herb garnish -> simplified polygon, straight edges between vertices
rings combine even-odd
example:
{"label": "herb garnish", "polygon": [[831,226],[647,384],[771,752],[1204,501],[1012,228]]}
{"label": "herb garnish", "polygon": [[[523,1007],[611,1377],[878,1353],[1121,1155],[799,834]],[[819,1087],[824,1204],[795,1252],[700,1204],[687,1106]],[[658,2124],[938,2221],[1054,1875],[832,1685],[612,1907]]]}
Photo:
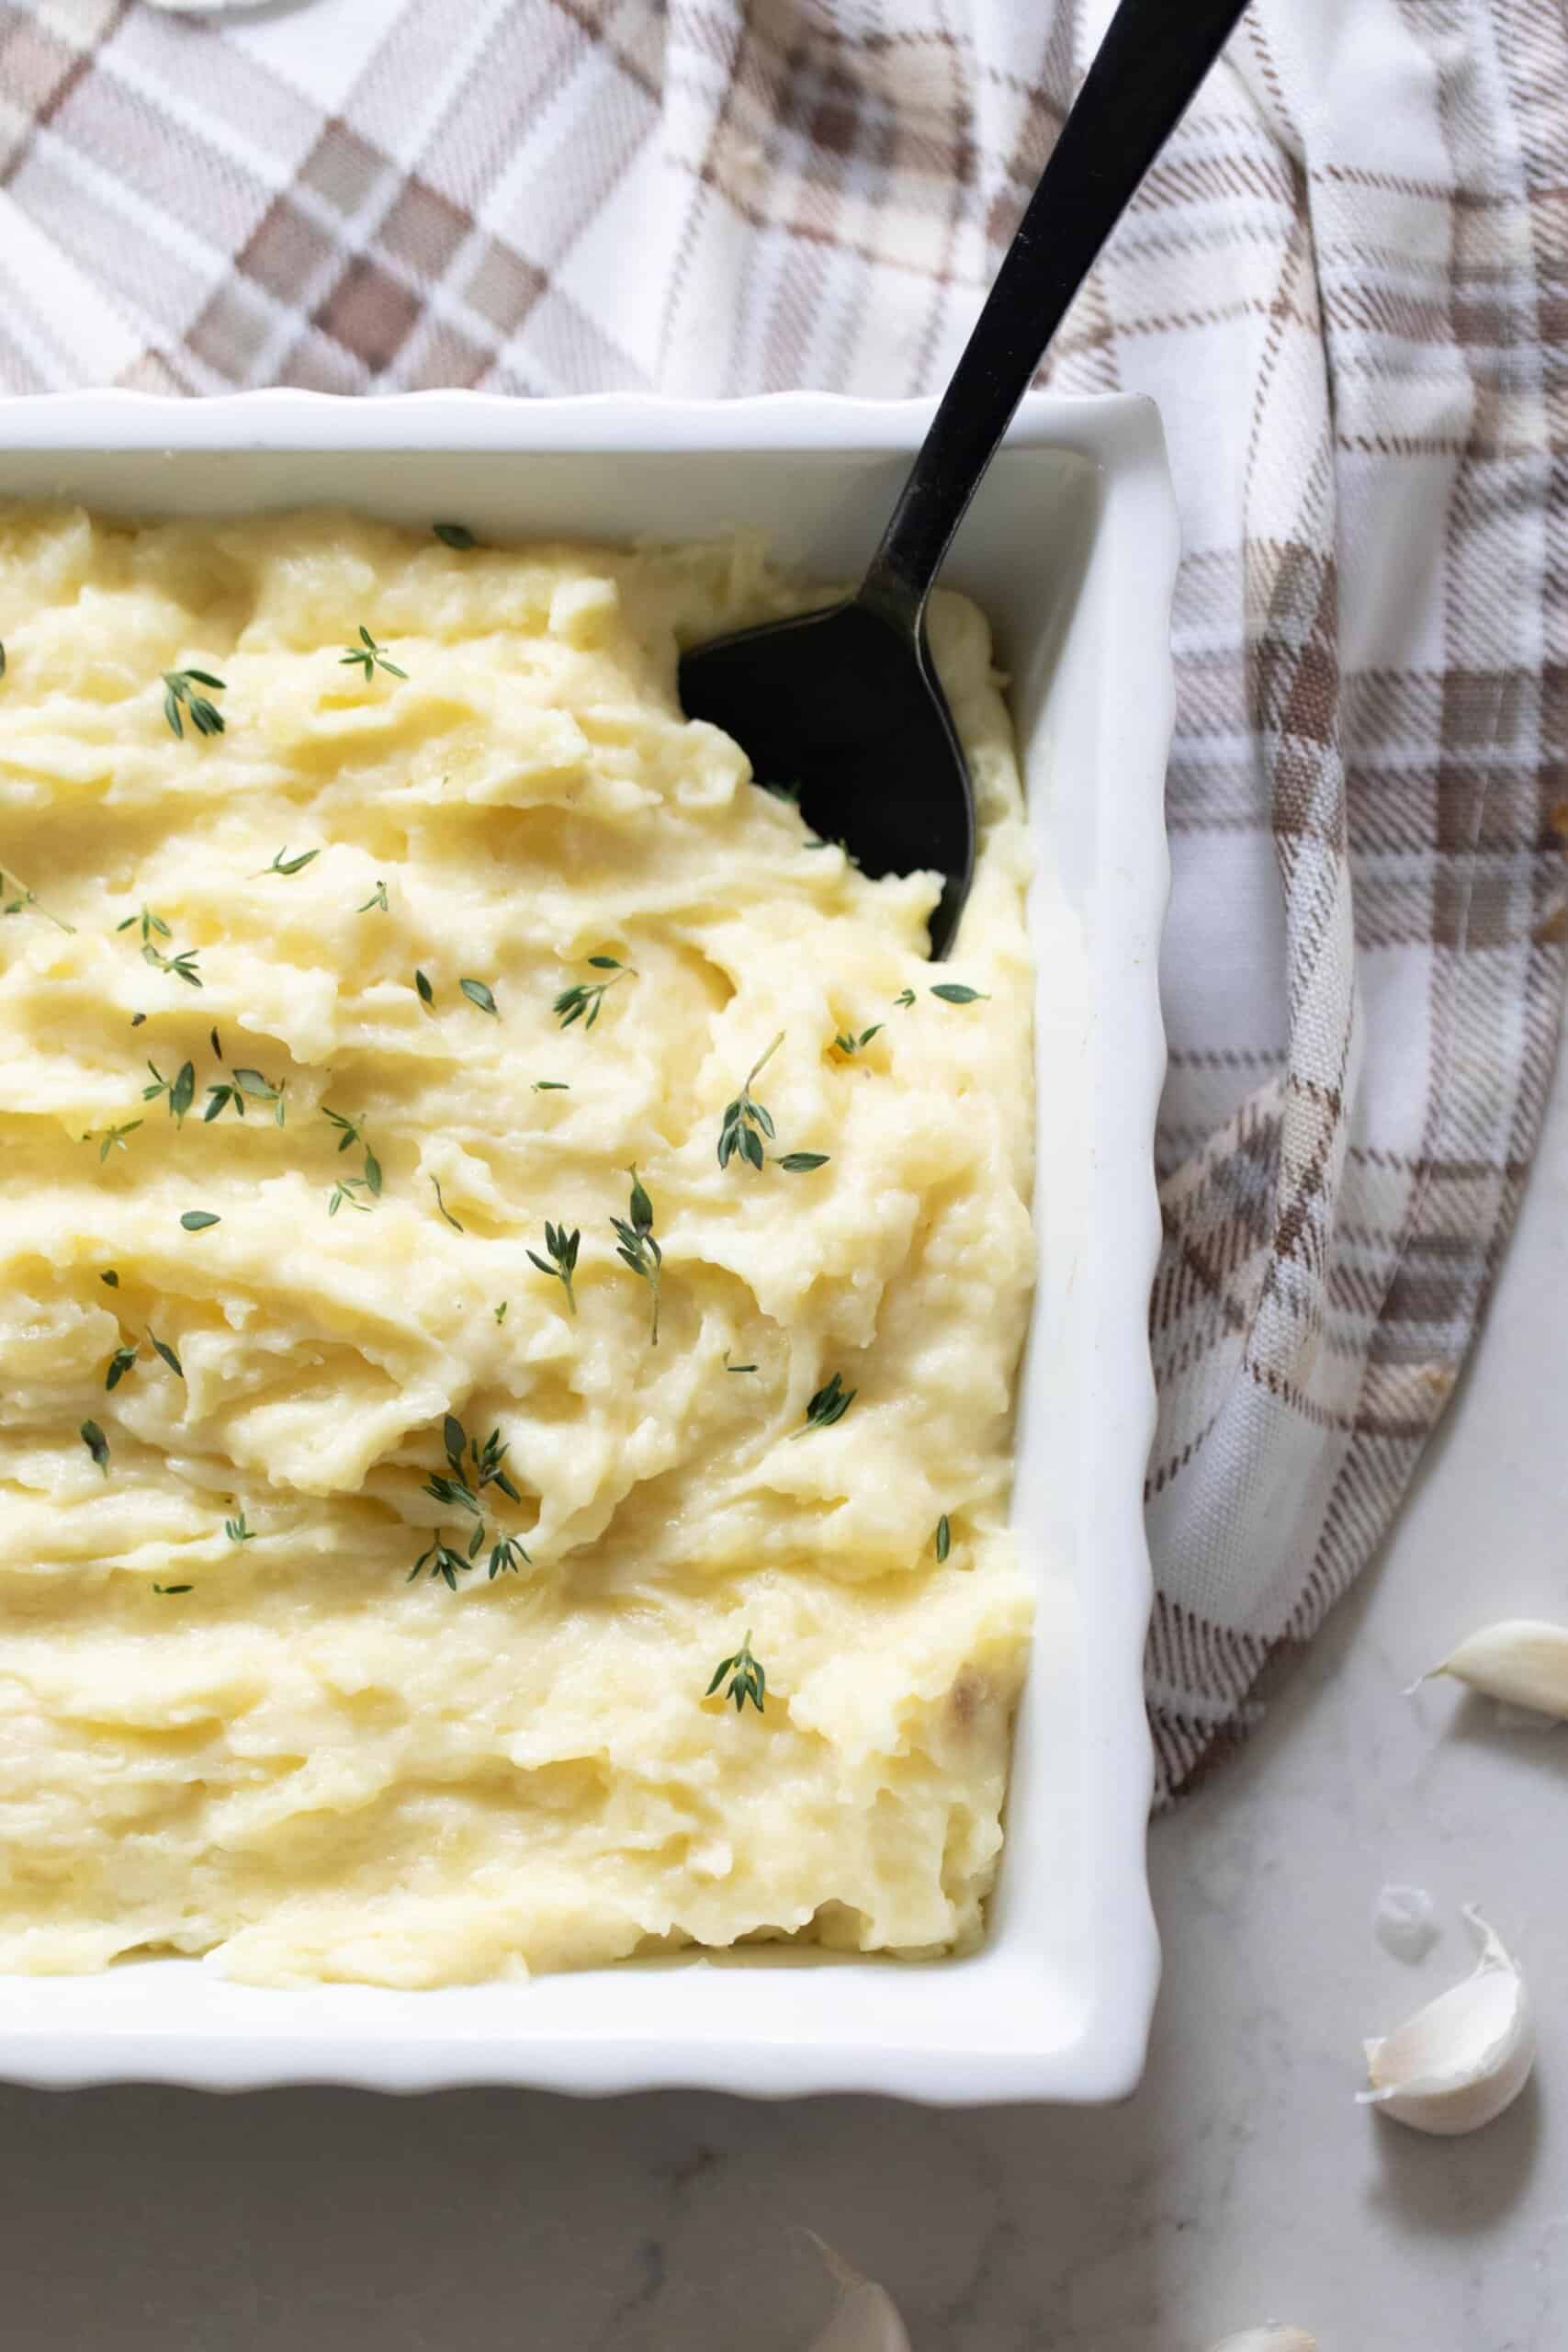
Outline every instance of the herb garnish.
{"label": "herb garnish", "polygon": [[105,1378],[105,1392],[112,1392],[128,1371],[134,1366],[138,1360],[139,1347],[135,1342],[118,1346],[111,1357]]}
{"label": "herb garnish", "polygon": [[216,1058],[220,1064],[224,1057],[217,1027],[214,1025],[209,1032],[209,1040]]}
{"label": "herb garnish", "polygon": [[152,910],[143,904],[139,915],[128,916],[115,927],[118,933],[140,924],[142,958],[152,966],[173,974],[193,987],[199,988],[204,984],[194,967],[199,951],[182,951],[171,954],[161,951],[155,944],[155,937],[171,938],[170,926]]}
{"label": "herb garnish", "polygon": [[416,968],[414,976],[416,989],[421,1000],[427,1007],[433,1006],[434,999],[434,990],[431,983],[423,971]]}
{"label": "herb garnish", "polygon": [[437,522],[433,526],[434,536],[448,548],[457,550],[472,549],[478,543],[472,532],[465,525],[450,522]]}
{"label": "herb garnish", "polygon": [[938,1563],[945,1563],[949,1557],[951,1547],[951,1529],[948,1515],[944,1513],[939,1518],[935,1536],[935,1551]]}
{"label": "herb garnish", "polygon": [[147,1064],[154,1083],[142,1089],[142,1100],[152,1101],[165,1095],[170,1114],[180,1124],[191,1106],[195,1093],[194,1065],[188,1060],[185,1062],[173,1080],[165,1079],[150,1058]]}
{"label": "herb garnish", "polygon": [[932,987],[930,992],[935,998],[949,1003],[960,1005],[988,1000],[987,993],[964,985],[944,983]]}
{"label": "herb garnish", "polygon": [[148,1340],[157,1354],[179,1378],[184,1379],[183,1367],[177,1354],[174,1349],[163,1341],[149,1329],[147,1335]]}
{"label": "herb garnish", "polygon": [[[18,876],[12,874],[8,876],[10,885],[18,894],[0,909],[6,916],[17,915],[30,907],[62,933],[73,935],[75,927],[54,914],[41,904],[35,893],[23,883]],[[0,870],[0,896],[4,893],[7,879],[6,874]]]}
{"label": "herb garnish", "polygon": [[829,1380],[812,1396],[807,1404],[805,1427],[795,1434],[798,1439],[813,1429],[830,1427],[842,1418],[858,1394],[858,1390],[843,1390],[840,1374],[835,1372]]}
{"label": "herb garnish", "polygon": [[432,1174],[431,1180],[439,1212],[448,1225],[460,1233],[465,1231],[464,1227],[446,1207],[445,1204],[438,1178]]}
{"label": "herb garnish", "polygon": [[650,1345],[657,1348],[659,1337],[660,1294],[662,1251],[652,1233],[654,1209],[634,1165],[629,1171],[632,1181],[627,1219],[612,1218],[611,1223],[618,1239],[617,1256],[635,1272],[649,1283],[651,1295],[651,1318]]}
{"label": "herb garnish", "polygon": [[153,1581],[151,1589],[154,1594],[171,1596],[190,1593],[195,1588],[189,1583],[164,1585]]}
{"label": "herb garnish", "polygon": [[787,1172],[809,1172],[829,1163],[829,1155],[807,1152],[793,1152],[777,1158],[774,1163]]}
{"label": "herb garnish", "polygon": [[[106,1161],[112,1149],[130,1150],[125,1138],[145,1123],[141,1118],[105,1129],[99,1138],[98,1157],[100,1164]],[[94,1140],[90,1135],[83,1140]]]}
{"label": "herb garnish", "polygon": [[[457,1574],[468,1574],[489,1537],[479,1496],[492,1485],[515,1503],[522,1498],[503,1467],[509,1446],[502,1442],[498,1428],[482,1442],[469,1438],[458,1418],[449,1412],[444,1419],[443,1439],[448,1472],[433,1474],[422,1490],[445,1507],[460,1509],[475,1520],[466,1555],[446,1544],[439,1529],[405,1579],[413,1582],[424,1569],[456,1591]],[[516,1572],[519,1560],[532,1566],[531,1557],[518,1536],[502,1533],[491,1544],[488,1572],[491,1582],[502,1572]],[[471,1473],[465,1464],[466,1453],[471,1463]]]}
{"label": "herb garnish", "polygon": [[101,1428],[96,1421],[88,1419],[80,1425],[79,1435],[95,1463],[107,1476],[110,1455],[108,1442]]}
{"label": "herb garnish", "polygon": [[483,982],[476,978],[461,978],[458,984],[462,993],[480,1010],[493,1016],[499,1017],[498,1007],[491,989]]}
{"label": "herb garnish", "polygon": [[285,1082],[275,1086],[255,1069],[236,1068],[230,1081],[209,1084],[209,1103],[203,1114],[203,1123],[212,1123],[231,1104],[242,1120],[245,1115],[245,1097],[272,1106],[276,1124],[281,1127],[286,1121]]}
{"label": "herb garnish", "polygon": [[225,692],[225,682],[212,674],[192,668],[162,674],[165,689],[164,710],[166,721],[175,737],[183,739],[182,705],[198,736],[216,735],[225,731],[225,720],[214,703],[193,691],[197,684]]}
{"label": "herb garnish", "polygon": [[493,1310],[494,1319],[498,1325],[503,1323],[507,1313],[509,1301],[503,1299]]}
{"label": "herb garnish", "polygon": [[531,1091],[571,1091],[569,1082],[549,1080],[538,1080],[533,1082]]}
{"label": "herb garnish", "polygon": [[549,1262],[530,1250],[527,1253],[534,1265],[548,1276],[560,1281],[565,1291],[570,1313],[576,1315],[573,1278],[579,1253],[581,1229],[574,1229],[569,1234],[564,1225],[557,1226],[547,1221],[545,1232]]}
{"label": "herb garnish", "polygon": [[239,1544],[255,1539],[256,1532],[248,1528],[244,1506],[241,1504],[236,1517],[224,1520],[224,1532],[229,1540]]}
{"label": "herb garnish", "polygon": [[389,911],[389,908],[385,879],[378,879],[372,896],[355,910],[360,913],[377,909],[383,911]]}
{"label": "herb garnish", "polygon": [[731,1678],[724,1697],[734,1702],[738,1713],[742,1712],[749,1698],[759,1713],[763,1713],[766,1680],[765,1670],[751,1654],[750,1634],[749,1628],[739,1650],[719,1663],[704,1696],[712,1697],[728,1676]]}
{"label": "herb garnish", "polygon": [[100,1273],[100,1282],[112,1288],[118,1288],[119,1284],[119,1278],[117,1271],[113,1269],[108,1269]]}
{"label": "herb garnish", "polygon": [[375,670],[378,668],[400,679],[407,679],[409,673],[389,660],[366,627],[361,623],[358,631],[360,646],[346,648],[340,658],[340,666],[362,665],[364,681],[369,682]]}
{"label": "herb garnish", "polygon": [[368,1189],[367,1180],[360,1178],[339,1179],[334,1184],[329,1199],[328,1211],[329,1217],[335,1216],[341,1207],[347,1206],[361,1213],[369,1213],[370,1203],[355,1197],[358,1193]]}
{"label": "herb garnish", "polygon": [[917,1002],[916,992],[913,988],[906,987],[894,1001],[896,1005],[901,1008],[912,1007]]}
{"label": "herb garnish", "polygon": [[718,1166],[724,1170],[736,1153],[760,1171],[764,1165],[763,1136],[774,1140],[775,1129],[770,1113],[750,1094],[752,1083],[784,1040],[781,1032],[749,1072],[737,1097],[725,1108],[717,1148]]}
{"label": "herb garnish", "polygon": [[314,848],[288,858],[286,843],[276,854],[270,865],[248,878],[263,878],[273,873],[290,877],[301,871],[321,854],[320,847]]}
{"label": "herb garnish", "polygon": [[757,1363],[733,1363],[727,1362],[725,1367],[728,1374],[752,1374],[757,1372],[759,1368]]}
{"label": "herb garnish", "polygon": [[854,1056],[871,1041],[881,1030],[884,1024],[876,1023],[856,1035],[843,1033],[837,1034],[834,1040],[835,1046],[847,1056]]}
{"label": "herb garnish", "polygon": [[220,1216],[214,1213],[198,1210],[183,1212],[179,1221],[183,1229],[191,1232],[198,1232],[214,1227],[221,1221]]}
{"label": "herb garnish", "polygon": [[563,1030],[580,1019],[584,1019],[586,1028],[591,1030],[599,1016],[604,996],[622,978],[637,976],[634,970],[611,956],[600,954],[585,959],[592,968],[611,972],[615,977],[604,982],[574,984],[559,991],[551,1007]]}

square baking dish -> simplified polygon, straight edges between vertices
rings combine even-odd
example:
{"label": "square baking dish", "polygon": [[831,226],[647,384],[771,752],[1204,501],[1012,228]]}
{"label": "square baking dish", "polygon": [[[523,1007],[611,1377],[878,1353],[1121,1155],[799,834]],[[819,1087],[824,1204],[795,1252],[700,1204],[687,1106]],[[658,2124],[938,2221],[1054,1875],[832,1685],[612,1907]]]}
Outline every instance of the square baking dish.
{"label": "square baking dish", "polygon": [[[1151,1769],[1140,1672],[1150,1592],[1141,1487],[1154,1415],[1145,1312],[1158,1236],[1151,1142],[1164,1062],[1156,960],[1168,878],[1162,790],[1173,703],[1168,629],[1178,532],[1158,418],[1147,401],[1028,400],[962,528],[943,576],[986,608],[1010,682],[1038,862],[1030,914],[1037,955],[1040,1274],[1020,1401],[1014,1520],[1039,1598],[1034,1655],[1019,1723],[1001,1872],[981,1951],[930,1963],[761,1949],[424,1993],[339,1984],[282,1990],[229,1984],[196,1960],[135,1961],[94,1976],[0,1978],[0,2076],[62,2087],[130,2078],[222,2089],[312,2080],[407,2091],[459,2084],[517,2084],[589,2095],[689,2085],[768,2097],[849,2089],[945,2102],[1113,2099],[1140,2074],[1158,1969],[1144,1856]],[[617,397],[536,402],[440,391],[370,401],[274,390],[191,402],[114,391],[0,401],[0,496],[62,497],[127,514],[220,513],[328,502],[423,526],[447,513],[474,517],[489,537],[691,538],[756,526],[781,555],[826,580],[853,576],[872,549],[931,407],[799,394],[719,404]]]}

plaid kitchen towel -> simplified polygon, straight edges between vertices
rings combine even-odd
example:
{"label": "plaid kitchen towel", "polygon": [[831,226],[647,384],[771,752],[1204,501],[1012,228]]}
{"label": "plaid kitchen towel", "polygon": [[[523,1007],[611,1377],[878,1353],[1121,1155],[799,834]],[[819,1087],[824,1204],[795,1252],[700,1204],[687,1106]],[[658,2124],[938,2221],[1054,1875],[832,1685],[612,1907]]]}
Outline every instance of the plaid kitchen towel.
{"label": "plaid kitchen towel", "polygon": [[[1568,922],[1568,25],[1560,0],[1259,0],[1058,341],[1048,379],[1075,390],[1148,390],[1163,405],[1187,536],[1176,619],[1179,712],[1168,794],[1176,880],[1164,975],[1172,1059],[1157,1141],[1166,1236],[1151,1316],[1161,1408],[1147,1497],[1158,1584],[1147,1677],[1164,1795],[1246,1722],[1269,1663],[1303,1643],[1385,1532],[1475,1331],[1539,1133],[1555,1047]],[[173,14],[136,0],[0,0],[0,383],[18,390],[102,381],[196,393],[278,382],[366,393],[451,383],[534,394],[637,386],[722,395],[804,384],[886,396],[941,384],[1110,8],[1101,0],[347,0]]]}

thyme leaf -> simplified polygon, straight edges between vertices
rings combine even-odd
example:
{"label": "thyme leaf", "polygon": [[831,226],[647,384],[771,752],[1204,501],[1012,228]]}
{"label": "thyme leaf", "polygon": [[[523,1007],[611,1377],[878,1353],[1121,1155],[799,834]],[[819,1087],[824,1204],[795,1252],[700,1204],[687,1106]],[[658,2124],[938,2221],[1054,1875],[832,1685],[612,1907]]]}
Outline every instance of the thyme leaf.
{"label": "thyme leaf", "polygon": [[775,1139],[774,1123],[765,1106],[751,1096],[750,1086],[784,1040],[782,1031],[749,1071],[736,1098],[728,1104],[723,1114],[717,1149],[718,1165],[723,1170],[736,1154],[759,1172],[764,1165],[763,1138]]}
{"label": "thyme leaf", "polygon": [[749,1698],[760,1714],[763,1713],[766,1683],[765,1670],[751,1653],[750,1628],[739,1651],[720,1662],[709,1682],[704,1697],[713,1697],[728,1676],[729,1682],[724,1696],[734,1702],[738,1713],[742,1713]]}
{"label": "thyme leaf", "polygon": [[340,656],[340,666],[361,665],[365,681],[368,682],[378,668],[398,678],[406,680],[409,674],[388,658],[384,649],[376,641],[367,628],[362,624],[358,628],[359,645],[347,647]]}
{"label": "thyme leaf", "polygon": [[547,1221],[545,1230],[547,1261],[530,1250],[527,1253],[534,1265],[547,1276],[560,1281],[565,1291],[570,1311],[574,1317],[577,1313],[573,1283],[581,1242],[581,1229],[574,1228],[569,1233],[563,1225],[558,1226]]}
{"label": "thyme leaf", "polygon": [[196,686],[205,686],[217,691],[226,691],[224,680],[193,667],[183,670],[162,673],[164,686],[164,713],[167,723],[175,737],[183,740],[182,710],[188,716],[197,733],[204,737],[225,732],[225,720],[216,706],[208,698],[194,692]]}
{"label": "thyme leaf", "polygon": [[814,1429],[832,1426],[843,1417],[858,1394],[858,1390],[844,1390],[840,1374],[835,1372],[829,1380],[816,1391],[807,1403],[805,1426],[794,1434],[798,1438]]}
{"label": "thyme leaf", "polygon": [[598,954],[585,959],[591,968],[610,972],[614,977],[608,980],[597,983],[575,983],[561,990],[553,1001],[552,1010],[564,1030],[579,1020],[583,1020],[585,1029],[592,1029],[598,1019],[604,997],[622,978],[637,977],[635,971],[609,955]]}
{"label": "thyme leaf", "polygon": [[617,1257],[649,1285],[651,1295],[650,1346],[659,1346],[660,1291],[662,1258],[661,1248],[653,1236],[654,1209],[634,1165],[629,1171],[632,1181],[627,1219],[611,1218],[612,1227],[617,1238]]}

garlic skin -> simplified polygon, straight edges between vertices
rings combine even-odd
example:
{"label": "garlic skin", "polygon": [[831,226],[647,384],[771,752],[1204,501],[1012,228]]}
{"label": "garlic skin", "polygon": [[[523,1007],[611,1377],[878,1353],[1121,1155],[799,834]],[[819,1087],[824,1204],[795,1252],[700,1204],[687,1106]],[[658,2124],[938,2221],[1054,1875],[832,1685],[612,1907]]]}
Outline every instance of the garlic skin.
{"label": "garlic skin", "polygon": [[1416,2012],[1392,2035],[1364,2043],[1370,2086],[1358,2099],[1411,2128],[1444,2137],[1480,2129],[1499,2116],[1522,2091],[1533,2066],[1536,2043],[1528,1995],[1522,1976],[1501,1941],[1476,1911],[1467,1906],[1465,1915],[1482,1947],[1475,1972]]}
{"label": "garlic skin", "polygon": [[1295,2327],[1274,2324],[1231,2335],[1211,2348],[1211,2352],[1318,2352],[1316,2338]]}
{"label": "garlic skin", "polygon": [[808,2232],[840,2289],[840,2300],[824,2330],[813,2341],[808,2352],[911,2352],[908,2336],[897,2309],[884,2289],[862,2277],[823,2241]]}
{"label": "garlic skin", "polygon": [[1501,1621],[1474,1632],[1423,1680],[1448,1676],[1506,1703],[1568,1721],[1568,1629],[1544,1621]]}
{"label": "garlic skin", "polygon": [[1393,1957],[1410,1964],[1419,1963],[1440,1936],[1433,1899],[1425,1889],[1403,1883],[1384,1884],[1380,1893],[1374,1915],[1374,1930],[1382,1946]]}

